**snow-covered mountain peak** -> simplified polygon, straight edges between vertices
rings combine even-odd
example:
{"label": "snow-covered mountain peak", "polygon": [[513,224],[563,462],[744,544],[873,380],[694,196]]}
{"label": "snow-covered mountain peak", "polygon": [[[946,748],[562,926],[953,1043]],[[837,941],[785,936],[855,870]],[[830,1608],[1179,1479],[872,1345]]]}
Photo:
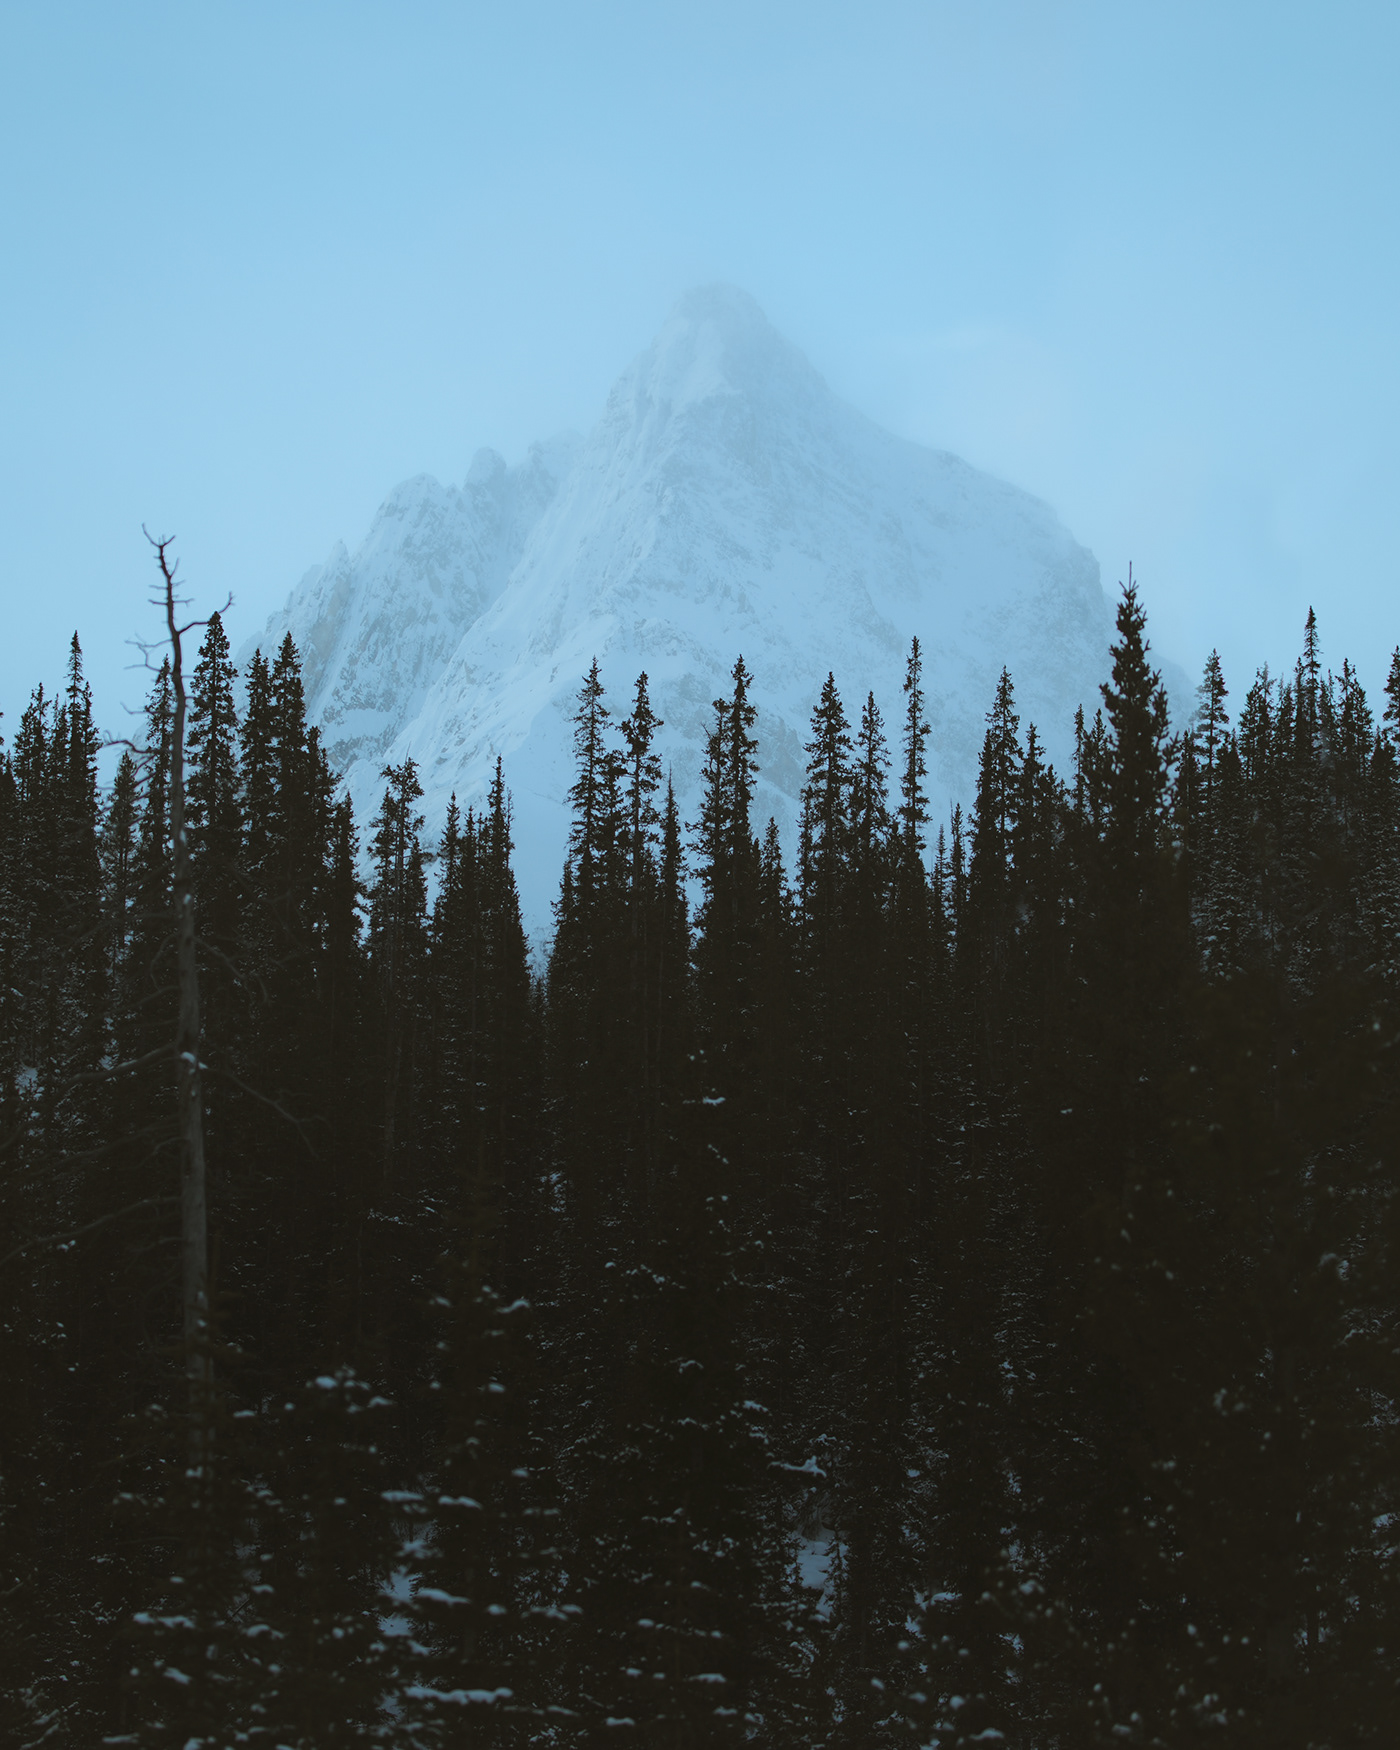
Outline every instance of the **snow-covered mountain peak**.
{"label": "snow-covered mountain peak", "polygon": [[618,718],[645,668],[682,807],[692,819],[710,710],[740,652],[752,670],[759,715],[762,817],[772,812],[791,848],[810,709],[830,668],[854,720],[872,690],[894,726],[908,641],[917,633],[924,649],[931,724],[930,791],[939,815],[954,798],[970,799],[985,713],[1003,663],[1012,669],[1024,724],[1034,720],[1055,758],[1067,757],[1076,704],[1095,705],[1110,629],[1096,562],[1040,501],[959,461],[887,433],[841,401],[745,293],[719,285],[688,294],[619,379],[589,437],[536,445],[515,468],[491,451],[478,451],[459,490],[420,477],[391,494],[353,558],[341,548],[304,580],[263,638],[265,646],[289,627],[306,654],[310,703],[366,823],[378,804],[385,761],[414,757],[422,774],[429,831],[437,830],[453,792],[464,806],[480,798],[499,753],[515,797],[521,892],[532,929],[546,929],[565,839],[570,714],[581,676],[597,656]]}
{"label": "snow-covered mountain peak", "polygon": [[679,301],[649,349],[641,355],[615,388],[610,410],[653,410],[666,420],[715,397],[740,396],[756,401],[776,396],[788,402],[825,388],[820,378],[800,352],[776,332],[752,297],[734,287],[718,285],[696,290]]}

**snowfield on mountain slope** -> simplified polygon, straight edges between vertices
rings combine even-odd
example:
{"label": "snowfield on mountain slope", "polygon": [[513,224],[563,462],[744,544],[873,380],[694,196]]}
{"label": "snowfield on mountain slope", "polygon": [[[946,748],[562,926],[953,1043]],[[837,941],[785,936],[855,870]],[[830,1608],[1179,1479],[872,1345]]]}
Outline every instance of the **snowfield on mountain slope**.
{"label": "snowfield on mountain slope", "polygon": [[583,673],[597,655],[616,722],[626,715],[636,675],[645,669],[685,819],[695,818],[704,734],[738,653],[753,671],[762,770],[757,824],[774,815],[791,853],[810,712],[828,670],[833,670],[853,724],[870,689],[897,741],[905,654],[913,634],[922,640],[932,733],[929,786],[936,816],[971,796],[986,713],[1002,664],[1012,670],[1023,727],[1034,721],[1057,764],[1068,763],[1075,706],[1096,707],[1112,625],[1095,561],[1041,501],[958,460],[889,434],[840,401],[743,292],[713,287],[689,295],[618,383],[591,435],[535,447],[517,469],[482,451],[461,490],[420,478],[392,493],[353,559],[341,547],[304,579],[258,641],[269,651],[289,628],[305,659],[309,707],[350,790],[362,830],[379,805],[384,764],[412,756],[420,766],[429,834],[438,830],[453,792],[464,806],[481,800],[499,752],[513,796],[518,878],[531,936],[546,935],[566,842],[571,710]]}

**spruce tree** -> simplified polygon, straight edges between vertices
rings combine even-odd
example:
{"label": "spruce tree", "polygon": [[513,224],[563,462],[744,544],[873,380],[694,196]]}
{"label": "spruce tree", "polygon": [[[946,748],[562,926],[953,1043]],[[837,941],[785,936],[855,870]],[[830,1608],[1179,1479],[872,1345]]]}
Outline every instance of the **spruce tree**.
{"label": "spruce tree", "polygon": [[[58,846],[65,970],[64,1023],[70,1041],[64,1054],[71,1072],[95,1069],[106,1046],[104,1019],[107,995],[107,969],[103,938],[100,821],[97,769],[98,735],[93,719],[91,691],[83,675],[81,648],[76,631],[71,640],[65,701],[59,715],[61,732],[55,752],[61,765]],[[89,1100],[89,1118],[97,1115]]]}
{"label": "spruce tree", "polygon": [[923,784],[927,776],[927,743],[931,730],[925,715],[926,704],[922,676],[922,657],[919,642],[916,636],[911,642],[903,685],[906,701],[902,740],[902,756],[900,773],[899,834],[903,860],[908,865],[921,864],[925,850],[923,830],[929,820],[928,803]]}
{"label": "spruce tree", "polygon": [[979,992],[979,1023],[984,1054],[992,1050],[1005,1017],[1009,921],[1015,901],[1012,848],[1022,781],[1022,752],[1010,673],[1003,668],[990,712],[980,757],[968,879],[968,900],[971,926],[964,945],[965,974]]}
{"label": "spruce tree", "polygon": [[470,1716],[473,1742],[528,1742],[545,1714],[550,1626],[561,1615],[545,1497],[530,1484],[538,1435],[532,1429],[532,1388],[521,1326],[530,1304],[518,1291],[533,1275],[542,1209],[521,1183],[530,1093],[528,974],[511,862],[510,809],[498,760],[485,815],[462,823],[453,798],[441,847],[442,885],[434,910],[430,970],[438,1055],[446,1060],[435,1091],[441,1107],[433,1139],[452,1175],[441,1194],[448,1211],[448,1247],[439,1262],[441,1329],[430,1388],[436,1394],[442,1430],[431,1461],[434,1534],[421,1554],[427,1581],[415,1591],[419,1672],[404,1701],[425,1742],[457,1742]]}
{"label": "spruce tree", "polygon": [[[220,614],[210,616],[192,678],[189,743],[191,759],[189,794],[189,827],[202,934],[226,961],[236,952],[243,825],[238,764],[238,723],[234,692],[237,670],[233,667]],[[222,980],[212,964],[206,970],[215,989]]]}
{"label": "spruce tree", "polygon": [[1164,816],[1169,766],[1169,728],[1166,695],[1159,673],[1149,667],[1145,615],[1134,584],[1130,580],[1117,611],[1118,642],[1113,646],[1112,680],[1101,687],[1108,724],[1106,786],[1106,841],[1115,878],[1138,892],[1153,879]]}
{"label": "spruce tree", "polygon": [[[253,953],[268,939],[266,908],[271,873],[269,869],[269,830],[275,814],[276,765],[271,672],[262,651],[257,649],[250,660],[247,675],[246,702],[240,733],[240,789],[246,832],[243,855],[246,875],[256,900],[256,909],[245,925],[245,938]],[[256,957],[263,958],[269,950],[265,949]]]}
{"label": "spruce tree", "polygon": [[124,989],[119,1019],[118,1046],[125,1056],[141,1056],[170,1037],[168,939],[171,852],[169,834],[170,737],[173,709],[168,663],[161,664],[146,705],[145,746],[141,774],[142,797],[133,866],[132,925],[123,980]]}
{"label": "spruce tree", "polygon": [[129,913],[133,898],[133,881],[138,813],[138,789],[137,768],[130,749],[122,749],[102,823],[100,846],[103,879],[109,980],[114,978],[125,960],[131,921]]}
{"label": "spruce tree", "polygon": [[1393,742],[1400,738],[1400,647],[1397,647],[1392,656],[1384,688],[1386,704],[1382,714],[1383,733]]}
{"label": "spruce tree", "polygon": [[670,1132],[686,1082],[692,1036],[691,933],[689,899],[686,885],[687,863],[681,822],[672,779],[668,776],[661,818],[661,838],[657,893],[653,1038],[659,1122],[663,1132]]}
{"label": "spruce tree", "polygon": [[415,762],[409,757],[402,764],[383,768],[386,787],[379,814],[371,824],[370,850],[375,875],[369,894],[369,947],[380,1011],[382,1078],[382,1170],[386,1186],[393,1179],[404,1140],[405,1108],[411,1109],[421,967],[425,942],[426,879],[420,835],[424,822],[414,807],[423,794]]}
{"label": "spruce tree", "polygon": [[1197,690],[1198,705],[1194,727],[1202,758],[1206,807],[1209,811],[1213,791],[1217,759],[1230,718],[1224,703],[1228,696],[1218,652],[1213,649],[1206,662],[1203,678]]}
{"label": "spruce tree", "polygon": [[759,846],[750,817],[758,769],[756,738],[751,734],[758,712],[749,699],[750,674],[741,655],[732,669],[733,693],[714,702],[714,722],[707,738],[699,822],[694,823],[694,871],[702,889],[696,957],[700,1022],[711,1060],[710,1075],[731,1084],[725,1098],[745,1097],[744,1077],[753,1042],[752,947],[757,921]]}
{"label": "spruce tree", "polygon": [[620,727],[626,751],[626,919],[628,1057],[631,1061],[637,1113],[630,1128],[634,1137],[638,1185],[644,1187],[656,1167],[659,1093],[654,1018],[655,957],[659,943],[654,943],[658,894],[657,839],[661,821],[655,804],[661,778],[661,757],[653,750],[657,733],[664,725],[651,708],[645,671],[638,677],[632,710]]}
{"label": "spruce tree", "polygon": [[799,877],[804,926],[812,968],[825,968],[833,950],[851,855],[852,743],[849,727],[833,674],[828,674],[812,719],[805,784],[802,793],[802,856]]}

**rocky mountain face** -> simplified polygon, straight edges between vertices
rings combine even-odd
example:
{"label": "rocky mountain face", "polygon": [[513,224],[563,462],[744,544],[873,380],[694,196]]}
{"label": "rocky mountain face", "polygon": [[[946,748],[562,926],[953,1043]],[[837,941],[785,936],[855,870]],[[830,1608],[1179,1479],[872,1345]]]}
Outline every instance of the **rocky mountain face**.
{"label": "rocky mountain face", "polygon": [[580,440],[571,436],[532,446],[523,464],[510,469],[494,450],[479,451],[460,490],[423,475],[398,485],[381,507],[354,557],[338,542],[324,564],[307,571],[284,608],[242,652],[245,659],[256,645],[271,655],[289,630],[301,654],[308,700],[336,768],[347,775],[365,763],[382,765],[395,739],[418,712],[470,626],[501,593],[532,532],[576,458]]}
{"label": "rocky mountain face", "polygon": [[529,926],[545,935],[566,841],[571,712],[581,678],[596,655],[617,721],[625,716],[637,673],[646,671],[683,810],[694,819],[705,730],[739,653],[752,671],[759,712],[760,822],[773,814],[792,849],[810,711],[830,669],[853,721],[872,690],[896,739],[905,655],[912,635],[921,638],[932,727],[929,786],[936,813],[971,797],[986,712],[1003,664],[1013,673],[1023,725],[1034,721],[1057,764],[1067,763],[1076,705],[1096,706],[1112,627],[1095,560],[1039,500],[958,460],[887,433],[841,402],[742,292],[714,287],[689,295],[616,385],[592,434],[535,446],[517,468],[483,450],[459,490],[422,477],[394,491],[353,557],[341,546],[306,576],[257,642],[270,651],[289,629],[304,655],[309,706],[348,785],[362,829],[378,807],[384,764],[412,756],[420,766],[429,832],[437,831],[453,792],[464,807],[481,798],[499,752],[514,799],[518,871]]}

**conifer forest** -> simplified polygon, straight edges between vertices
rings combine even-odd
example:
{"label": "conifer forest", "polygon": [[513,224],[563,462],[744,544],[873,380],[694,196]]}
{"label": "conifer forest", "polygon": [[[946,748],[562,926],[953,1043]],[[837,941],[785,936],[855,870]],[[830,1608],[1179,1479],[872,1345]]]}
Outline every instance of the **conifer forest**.
{"label": "conifer forest", "polygon": [[1171,723],[1135,587],[1120,596],[1110,679],[1076,720],[1073,769],[1056,774],[1005,673],[989,706],[974,809],[941,819],[926,790],[930,710],[916,641],[899,698],[852,700],[817,675],[797,842],[755,816],[758,702],[742,657],[713,708],[698,820],[681,817],[644,676],[585,675],[576,698],[570,840],[549,943],[527,943],[512,868],[510,771],[428,840],[413,761],[385,768],[379,812],[356,821],[307,714],[294,644],[236,674],[219,614],[185,627],[168,572],[147,707],[125,747],[104,752],[75,635],[62,685],[6,712],[0,789],[0,1741],[12,1746],[708,1748],[1221,1746],[1325,1750],[1400,1743],[1400,1204],[1396,1200],[1400,993],[1400,651],[1380,699],[1328,665],[1311,615],[1295,668],[1232,692],[1212,656],[1192,721]]}

